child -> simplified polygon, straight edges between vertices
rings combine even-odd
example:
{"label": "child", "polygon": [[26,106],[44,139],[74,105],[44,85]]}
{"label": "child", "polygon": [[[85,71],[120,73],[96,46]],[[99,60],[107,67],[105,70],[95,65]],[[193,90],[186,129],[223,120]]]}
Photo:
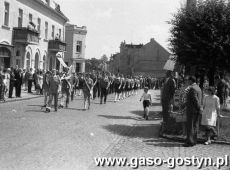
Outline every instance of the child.
{"label": "child", "polygon": [[140,102],[143,98],[144,115],[144,117],[147,121],[148,120],[149,112],[149,107],[152,102],[151,95],[148,91],[148,87],[145,87],[144,90],[144,92],[140,99]]}
{"label": "child", "polygon": [[211,144],[211,137],[215,137],[217,136],[216,127],[217,117],[220,116],[220,104],[219,99],[215,94],[215,88],[213,87],[209,87],[207,91],[208,93],[208,97],[207,95],[204,99],[203,111],[202,116],[201,125],[205,126],[206,132],[207,141],[204,144],[206,145]]}

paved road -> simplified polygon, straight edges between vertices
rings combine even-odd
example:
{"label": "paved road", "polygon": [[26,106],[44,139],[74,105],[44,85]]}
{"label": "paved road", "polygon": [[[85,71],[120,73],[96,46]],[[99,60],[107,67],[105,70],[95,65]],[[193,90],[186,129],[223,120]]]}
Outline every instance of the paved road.
{"label": "paved road", "polygon": [[[40,108],[43,98],[32,99],[32,100],[1,104],[0,109],[0,170],[76,170],[99,169],[111,169],[107,167],[101,168],[95,167],[94,161],[94,157],[101,156],[123,157],[158,156],[164,158],[171,156],[187,156],[191,155],[216,157],[225,155],[230,153],[230,147],[222,145],[213,145],[209,146],[199,145],[193,148],[183,148],[180,143],[171,142],[157,137],[160,119],[155,114],[162,109],[159,104],[159,91],[152,91],[154,98],[154,105],[151,109],[151,120],[146,121],[141,118],[142,114],[142,105],[138,102],[141,91],[137,96],[133,96],[121,102],[116,103],[112,102],[112,96],[110,96],[107,104],[100,105],[98,99],[92,102],[91,111],[82,111],[83,101],[78,97],[71,103],[68,109],[62,109],[57,112],[43,113]],[[149,169],[146,167],[140,167],[140,169]],[[112,169],[121,169],[119,166]],[[122,169],[130,169],[130,166]],[[153,170],[153,167],[148,168]]]}

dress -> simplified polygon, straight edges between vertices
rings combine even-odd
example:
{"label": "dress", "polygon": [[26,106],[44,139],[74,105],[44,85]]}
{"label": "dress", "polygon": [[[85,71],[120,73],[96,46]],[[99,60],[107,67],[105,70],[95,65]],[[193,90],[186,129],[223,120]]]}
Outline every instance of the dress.
{"label": "dress", "polygon": [[215,95],[211,96],[206,96],[204,100],[204,109],[202,115],[202,119],[201,124],[207,126],[216,126],[217,116],[217,109],[221,108],[220,107],[220,105],[219,98]]}

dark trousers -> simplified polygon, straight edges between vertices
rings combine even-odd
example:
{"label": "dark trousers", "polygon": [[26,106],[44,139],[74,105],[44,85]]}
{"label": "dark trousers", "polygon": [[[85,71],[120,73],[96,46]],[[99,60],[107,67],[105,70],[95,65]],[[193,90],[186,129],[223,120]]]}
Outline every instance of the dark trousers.
{"label": "dark trousers", "polygon": [[[199,114],[197,113],[193,113],[189,112],[191,113],[187,113],[187,119],[186,126],[187,134],[186,143],[192,145],[198,144],[197,143],[197,137],[199,122]],[[191,116],[188,116],[189,115]]]}
{"label": "dark trousers", "polygon": [[104,103],[106,103],[108,91],[106,88],[101,88],[101,92],[100,101],[101,105],[104,97]]}
{"label": "dark trousers", "polygon": [[169,114],[170,105],[170,102],[168,101],[162,100],[162,111],[163,121],[167,126]]}
{"label": "dark trousers", "polygon": [[54,106],[55,110],[57,110],[58,100],[58,93],[51,93],[49,97],[48,106],[51,107],[52,106],[52,102],[54,98]]}
{"label": "dark trousers", "polygon": [[100,86],[97,86],[98,97],[102,96],[101,95],[101,90]]}
{"label": "dark trousers", "polygon": [[32,85],[33,81],[32,80],[28,80],[28,93],[32,93],[31,88],[32,90]]}
{"label": "dark trousers", "polygon": [[95,99],[97,95],[98,88],[95,86],[93,88],[93,99]]}
{"label": "dark trousers", "polygon": [[9,98],[12,98],[13,90],[14,86],[15,88],[15,83],[13,83],[11,82],[9,86]]}
{"label": "dark trousers", "polygon": [[72,90],[71,93],[70,97],[71,95],[71,101],[73,101],[74,97],[74,90]]}
{"label": "dark trousers", "polygon": [[16,85],[16,97],[21,97],[21,85],[22,84],[18,83]]}

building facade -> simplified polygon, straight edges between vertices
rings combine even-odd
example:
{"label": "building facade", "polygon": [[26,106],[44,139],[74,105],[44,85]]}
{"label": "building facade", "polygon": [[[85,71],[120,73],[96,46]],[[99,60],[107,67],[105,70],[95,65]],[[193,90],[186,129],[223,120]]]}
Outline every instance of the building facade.
{"label": "building facade", "polygon": [[163,70],[163,68],[170,55],[170,53],[165,49],[157,42],[153,39],[151,39],[150,42],[144,45],[143,44],[135,45],[131,44],[127,44],[124,42],[121,43],[120,49],[120,53],[118,53],[112,56],[110,61],[109,64],[109,68],[110,72],[115,73],[113,74],[120,73],[126,75],[142,75],[158,77],[163,77],[165,74],[165,70]]}
{"label": "building facade", "polygon": [[79,27],[75,25],[67,24],[66,27],[66,37],[67,47],[67,51],[65,54],[65,63],[69,66],[73,65],[73,70],[76,72],[85,72],[85,51],[86,47],[85,43],[87,31],[87,29],[85,26]]}
{"label": "building facade", "polygon": [[17,65],[21,68],[27,69],[28,68],[49,70],[54,69],[60,69],[60,60],[63,60],[64,54],[66,50],[65,35],[65,25],[68,19],[60,10],[60,6],[51,0],[0,0],[0,11],[1,15],[0,20],[0,64],[7,68],[13,66]]}

